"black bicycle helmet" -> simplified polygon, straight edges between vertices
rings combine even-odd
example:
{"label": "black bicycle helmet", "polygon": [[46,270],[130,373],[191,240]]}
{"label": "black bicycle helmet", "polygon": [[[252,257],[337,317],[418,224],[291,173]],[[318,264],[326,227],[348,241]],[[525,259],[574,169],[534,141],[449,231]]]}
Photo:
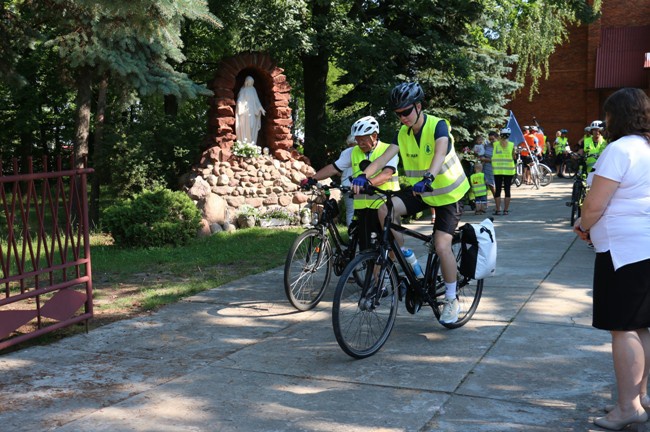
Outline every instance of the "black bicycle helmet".
{"label": "black bicycle helmet", "polygon": [[420,85],[414,82],[406,82],[395,86],[391,92],[390,99],[390,106],[392,110],[401,109],[422,101],[424,98],[424,93]]}

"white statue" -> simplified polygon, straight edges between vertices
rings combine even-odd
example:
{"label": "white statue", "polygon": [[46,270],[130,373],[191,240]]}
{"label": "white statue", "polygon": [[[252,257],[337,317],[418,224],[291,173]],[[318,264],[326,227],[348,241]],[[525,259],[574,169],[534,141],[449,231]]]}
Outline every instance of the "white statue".
{"label": "white statue", "polygon": [[265,115],[265,111],[262,107],[260,100],[253,85],[254,80],[251,76],[247,76],[245,80],[244,85],[240,90],[238,95],[236,107],[236,132],[237,140],[242,141],[246,141],[249,143],[255,143],[261,126],[261,116]]}

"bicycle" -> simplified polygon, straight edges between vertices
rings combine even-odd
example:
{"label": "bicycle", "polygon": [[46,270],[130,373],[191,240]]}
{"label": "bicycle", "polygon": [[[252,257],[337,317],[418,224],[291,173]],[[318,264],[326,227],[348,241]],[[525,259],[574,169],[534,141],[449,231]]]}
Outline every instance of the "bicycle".
{"label": "bicycle", "polygon": [[564,178],[574,179],[579,170],[579,161],[580,155],[574,152],[570,152],[563,160],[560,167],[560,172]]}
{"label": "bicycle", "polygon": [[570,221],[570,226],[574,225],[576,219],[581,216],[581,208],[587,193],[588,188],[587,179],[587,170],[586,157],[583,155],[579,155],[575,158],[578,168],[577,173],[574,177],[574,182],[572,188],[571,200],[565,203],[567,206],[571,208]]}
{"label": "bicycle", "polygon": [[[404,301],[408,313],[415,314],[420,310],[423,304],[428,304],[433,310],[435,316],[438,320],[442,313],[445,286],[440,271],[440,260],[434,249],[433,234],[425,235],[413,230],[391,223],[394,209],[391,198],[396,192],[382,191],[371,187],[370,189],[386,198],[387,214],[375,249],[361,253],[350,262],[339,279],[333,301],[332,322],[336,340],[344,352],[352,357],[360,359],[373,355],[383,346],[390,334],[395,322],[399,301]],[[483,280],[475,281],[459,274],[457,281],[457,296],[461,310],[455,323],[441,323],[445,327],[451,329],[459,328],[467,323],[476,311],[483,290]],[[392,230],[398,231],[405,235],[425,242],[428,246],[427,261],[423,279],[417,278],[393,235]],[[461,244],[461,233],[457,229],[451,243],[458,264],[460,262]],[[397,263],[402,268],[403,276],[398,274]],[[396,263],[389,257],[391,251],[395,255]]]}
{"label": "bicycle", "polygon": [[[526,143],[523,143],[531,156],[532,162],[528,167],[532,184],[535,188],[544,187],[550,184],[553,177],[552,170],[546,165],[540,162],[537,156],[531,152]],[[517,151],[516,169],[515,176],[513,176],[513,184],[518,187],[523,183],[523,178],[524,166],[521,158],[520,151]]]}
{"label": "bicycle", "polygon": [[351,188],[339,186],[334,184],[330,186],[318,184],[311,187],[312,196],[307,205],[312,208],[312,218],[311,227],[299,235],[292,245],[287,255],[284,270],[284,287],[286,296],[292,305],[300,311],[307,311],[313,309],[322,299],[331,277],[332,270],[338,277],[354,257],[358,246],[357,228],[356,221],[351,224],[348,241],[344,240],[335,222],[339,212],[338,203],[330,195],[330,189],[338,189],[343,193],[349,193]]}

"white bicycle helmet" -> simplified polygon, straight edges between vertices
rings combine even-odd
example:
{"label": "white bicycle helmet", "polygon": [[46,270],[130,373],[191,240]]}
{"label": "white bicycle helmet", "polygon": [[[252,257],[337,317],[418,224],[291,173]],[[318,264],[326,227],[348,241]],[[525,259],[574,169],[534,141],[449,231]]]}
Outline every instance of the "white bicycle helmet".
{"label": "white bicycle helmet", "polygon": [[511,135],[511,129],[506,127],[500,130],[500,135],[507,138],[508,137]]}
{"label": "white bicycle helmet", "polygon": [[358,120],[352,125],[351,130],[351,135],[355,137],[358,136],[363,136],[370,135],[374,133],[379,133],[379,125],[377,121],[374,117],[370,116],[366,116]]}
{"label": "white bicycle helmet", "polygon": [[591,123],[589,128],[590,130],[597,129],[602,130],[603,128],[603,122],[599,120],[596,120]]}

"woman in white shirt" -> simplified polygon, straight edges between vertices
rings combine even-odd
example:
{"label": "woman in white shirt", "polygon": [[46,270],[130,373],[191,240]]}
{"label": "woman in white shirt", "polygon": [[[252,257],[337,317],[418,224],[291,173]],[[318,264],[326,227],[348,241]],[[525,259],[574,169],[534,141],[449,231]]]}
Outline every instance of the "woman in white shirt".
{"label": "woman in white shirt", "polygon": [[617,404],[606,406],[607,416],[594,419],[594,425],[617,431],[633,423],[643,423],[649,419],[645,409],[650,410],[650,399],[647,394],[648,376],[650,369],[650,252],[650,137],[650,99],[642,90],[626,88],[613,93],[605,102],[606,126],[610,143],[599,158],[589,179],[590,188],[582,209],[582,217],[575,222],[574,231],[584,240],[591,240],[597,252],[594,273],[593,302],[593,327],[611,331],[613,360],[618,392]]}

